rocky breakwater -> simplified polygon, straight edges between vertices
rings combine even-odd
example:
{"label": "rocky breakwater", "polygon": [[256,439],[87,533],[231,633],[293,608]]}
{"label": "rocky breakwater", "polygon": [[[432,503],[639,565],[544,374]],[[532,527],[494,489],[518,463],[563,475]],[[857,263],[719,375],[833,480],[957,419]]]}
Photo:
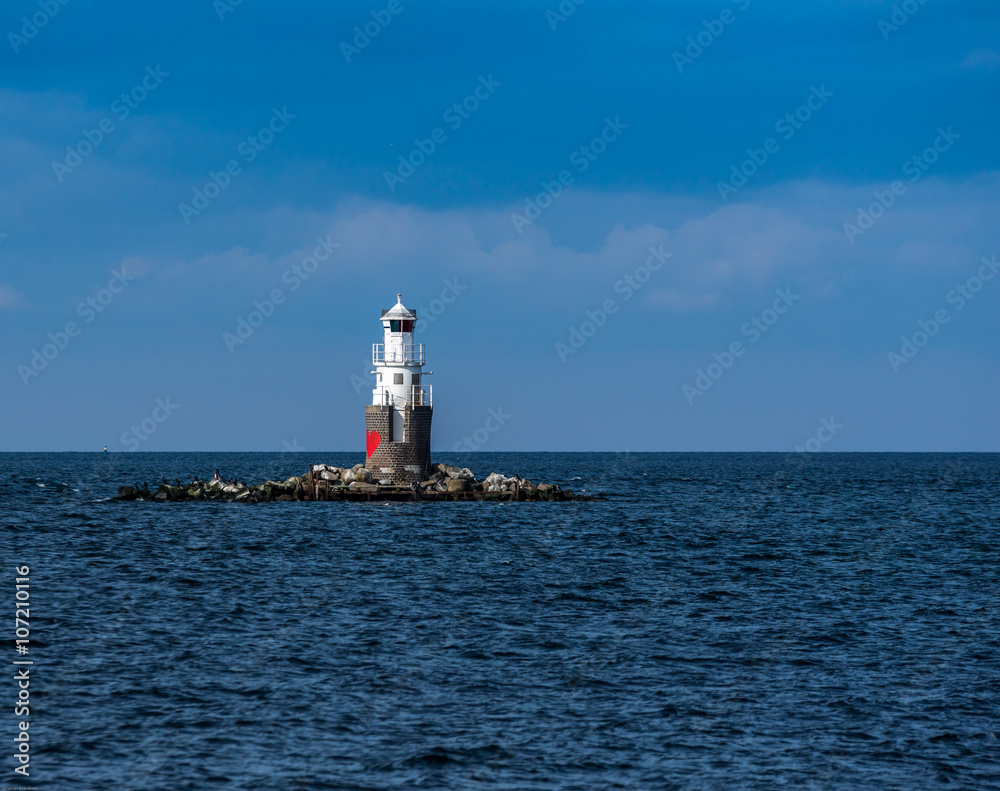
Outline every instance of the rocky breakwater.
{"label": "rocky breakwater", "polygon": [[154,492],[150,490],[148,484],[119,487],[117,499],[162,502],[213,500],[249,503],[284,501],[329,501],[336,500],[359,501],[467,500],[488,501],[558,501],[599,499],[591,496],[578,495],[555,484],[536,483],[518,476],[508,476],[494,472],[479,481],[469,469],[436,464],[426,480],[406,487],[394,486],[390,480],[374,480],[370,471],[360,464],[347,468],[315,463],[303,476],[294,476],[282,481],[269,480],[259,485],[248,485],[234,479],[224,480],[217,469],[213,478],[203,483],[196,477],[190,484],[182,484],[177,479],[173,485],[164,480]]}

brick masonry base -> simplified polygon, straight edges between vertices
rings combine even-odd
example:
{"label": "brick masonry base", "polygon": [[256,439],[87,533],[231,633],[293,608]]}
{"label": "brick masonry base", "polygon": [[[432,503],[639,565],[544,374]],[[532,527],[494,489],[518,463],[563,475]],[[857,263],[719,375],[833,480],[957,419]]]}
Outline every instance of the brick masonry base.
{"label": "brick masonry base", "polygon": [[406,406],[403,412],[405,441],[394,441],[392,435],[392,406],[365,405],[366,432],[378,431],[382,441],[367,459],[365,465],[375,480],[390,479],[397,485],[403,485],[424,480],[428,477],[431,465],[430,450],[431,425],[433,408],[429,406]]}

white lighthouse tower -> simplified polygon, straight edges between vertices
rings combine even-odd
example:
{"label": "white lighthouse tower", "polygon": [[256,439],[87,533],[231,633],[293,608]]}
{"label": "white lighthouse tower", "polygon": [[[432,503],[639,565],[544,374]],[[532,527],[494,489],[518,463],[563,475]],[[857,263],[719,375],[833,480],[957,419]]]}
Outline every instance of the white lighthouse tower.
{"label": "white lighthouse tower", "polygon": [[423,480],[430,469],[430,431],[432,412],[432,387],[422,383],[425,355],[424,344],[414,344],[413,333],[417,315],[402,304],[401,295],[397,293],[397,304],[382,313],[383,343],[373,344],[372,362],[375,368],[376,379],[372,404],[365,407],[367,439],[366,446],[366,466],[377,480],[391,479],[397,485]]}

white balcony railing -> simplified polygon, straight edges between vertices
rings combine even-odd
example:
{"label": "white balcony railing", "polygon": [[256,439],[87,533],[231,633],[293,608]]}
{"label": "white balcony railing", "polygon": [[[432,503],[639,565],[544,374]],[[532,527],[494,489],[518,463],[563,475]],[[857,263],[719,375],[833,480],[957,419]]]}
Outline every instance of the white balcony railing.
{"label": "white balcony railing", "polygon": [[410,344],[399,347],[391,347],[387,354],[384,344],[375,343],[373,347],[373,354],[372,358],[373,364],[396,363],[411,363],[419,365],[425,365],[425,344]]}
{"label": "white balcony railing", "polygon": [[432,406],[432,385],[411,385],[410,402],[413,406]]}
{"label": "white balcony railing", "polygon": [[408,404],[412,406],[432,406],[432,385],[411,385],[408,395],[395,394],[387,388],[380,391],[377,403],[383,406],[391,406],[401,408]]}

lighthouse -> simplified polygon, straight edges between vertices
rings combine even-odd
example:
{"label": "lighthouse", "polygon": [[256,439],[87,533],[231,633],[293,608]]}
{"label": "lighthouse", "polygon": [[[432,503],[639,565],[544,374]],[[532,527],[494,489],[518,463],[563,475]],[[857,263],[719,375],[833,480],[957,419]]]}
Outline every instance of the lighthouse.
{"label": "lighthouse", "polygon": [[432,412],[432,387],[422,382],[425,359],[424,344],[413,343],[413,332],[418,316],[402,304],[401,295],[397,293],[397,302],[392,308],[382,311],[383,342],[373,344],[372,361],[376,378],[372,404],[365,406],[366,432],[366,466],[375,480],[391,480],[394,485],[405,485],[423,480],[428,476],[430,467],[430,439]]}

